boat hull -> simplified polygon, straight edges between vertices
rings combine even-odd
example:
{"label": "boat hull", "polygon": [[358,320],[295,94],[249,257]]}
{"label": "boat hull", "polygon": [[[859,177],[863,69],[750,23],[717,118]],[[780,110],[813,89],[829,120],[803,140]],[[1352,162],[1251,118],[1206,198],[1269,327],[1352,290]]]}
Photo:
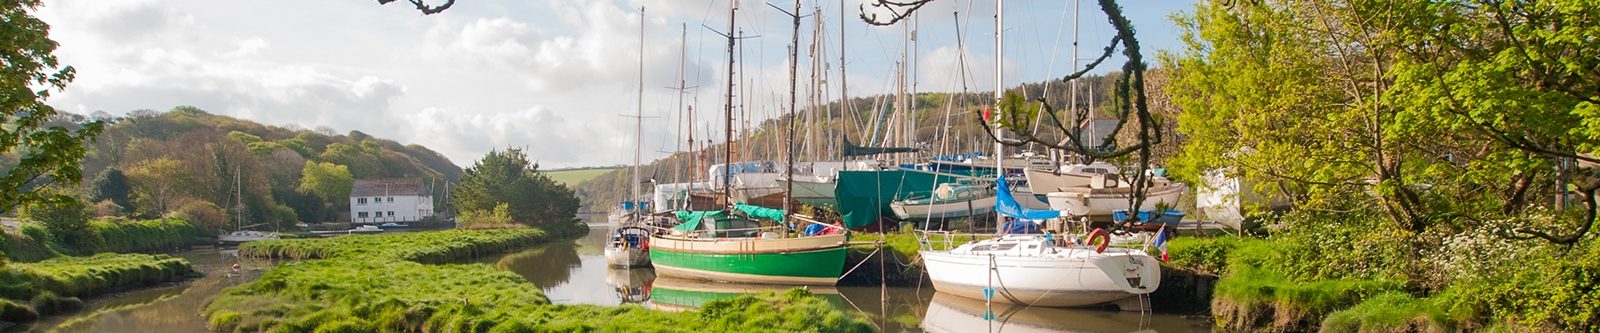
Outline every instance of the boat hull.
{"label": "boat hull", "polygon": [[[1085,190],[1073,192],[1052,192],[1046,196],[1051,209],[1061,210],[1072,216],[1109,217],[1117,210],[1129,210],[1128,198],[1130,194],[1124,191],[1110,192],[1101,192],[1097,190]],[[1176,207],[1182,195],[1186,191],[1186,187],[1180,184],[1175,184],[1150,190],[1138,210],[1156,210],[1159,206]]]}
{"label": "boat hull", "polygon": [[834,285],[842,273],[846,252],[845,246],[846,236],[841,234],[798,238],[761,239],[757,238],[709,239],[687,239],[657,236],[651,239],[650,259],[658,275],[682,278],[745,283],[797,285]]}
{"label": "boat hull", "polygon": [[938,251],[921,251],[931,280],[938,291],[958,296],[983,300],[985,288],[993,287],[995,291],[992,300],[996,302],[1036,306],[1067,307],[1087,306],[1108,303],[1152,292],[1159,286],[1160,278],[1159,262],[1151,256],[1136,252],[1095,254],[1086,249],[1070,250],[1083,251],[1083,255],[1064,257],[1025,257],[960,254]]}
{"label": "boat hull", "polygon": [[899,202],[892,203],[890,207],[896,216],[903,220],[916,220],[933,219],[938,220],[992,214],[996,199],[994,195],[967,201],[961,201],[930,204],[915,204]]}
{"label": "boat hull", "polygon": [[837,183],[831,181],[827,182],[819,182],[802,179],[793,181],[779,179],[780,187],[787,185],[792,182],[793,191],[791,198],[804,204],[819,207],[832,207],[837,205],[835,191],[837,187]]}
{"label": "boat hull", "polygon": [[648,251],[636,248],[620,247],[616,247],[612,246],[605,249],[604,253],[608,266],[615,267],[646,267],[650,265],[650,255]]}

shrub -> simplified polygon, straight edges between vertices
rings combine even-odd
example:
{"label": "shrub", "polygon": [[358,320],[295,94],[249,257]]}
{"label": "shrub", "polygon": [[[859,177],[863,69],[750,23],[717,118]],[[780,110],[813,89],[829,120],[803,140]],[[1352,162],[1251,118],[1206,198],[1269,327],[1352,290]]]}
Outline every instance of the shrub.
{"label": "shrub", "polygon": [[125,211],[125,207],[116,203],[111,200],[101,200],[93,205],[92,209],[94,218],[101,218],[121,216]]}
{"label": "shrub", "polygon": [[77,247],[81,244],[89,242],[92,235],[89,231],[89,221],[91,213],[86,205],[81,200],[74,196],[61,193],[52,193],[44,195],[43,199],[26,203],[20,208],[19,215],[22,219],[40,223],[49,231],[54,240],[67,247]]}
{"label": "shrub", "polygon": [[462,211],[457,218],[459,228],[472,229],[503,228],[516,226],[512,217],[509,211],[509,205],[505,203],[500,203],[494,207],[492,211],[476,210]]}

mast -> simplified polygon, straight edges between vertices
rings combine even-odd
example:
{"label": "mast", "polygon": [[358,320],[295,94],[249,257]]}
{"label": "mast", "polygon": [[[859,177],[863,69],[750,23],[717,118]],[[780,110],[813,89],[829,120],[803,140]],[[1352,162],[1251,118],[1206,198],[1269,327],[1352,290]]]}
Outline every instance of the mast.
{"label": "mast", "polygon": [[[680,41],[680,66],[678,74],[680,81],[680,86],[676,89],[678,93],[677,106],[679,113],[678,135],[680,140],[683,135],[685,126],[683,99],[684,91],[687,89],[685,75],[686,49],[686,24],[681,24]],[[682,182],[683,168],[684,163],[681,161],[674,164],[679,168],[673,173],[674,182]],[[682,141],[678,141],[678,145],[673,153],[683,152]]]}
{"label": "mast", "polygon": [[[634,159],[632,175],[632,196],[629,201],[638,201],[641,196],[640,182],[641,184],[640,173],[641,156],[640,149],[642,142],[642,110],[644,63],[645,7],[641,6],[640,13],[639,65],[638,78],[638,90],[637,109],[635,117],[636,123],[636,129],[635,133],[636,143],[634,151]],[[639,203],[635,202],[632,204],[636,205]]]}
{"label": "mast", "polygon": [[[1074,0],[1074,32],[1073,30],[1074,37],[1072,46],[1073,48],[1072,68],[1071,73],[1077,73],[1078,69],[1079,53],[1079,14],[1081,11],[1080,0]],[[1077,126],[1080,122],[1076,119],[1077,115],[1076,109],[1080,106],[1078,104],[1079,82],[1080,78],[1074,78],[1070,83],[1070,103],[1072,112],[1071,119],[1073,126]],[[1059,160],[1053,160],[1053,163],[1059,164]],[[1058,169],[1060,165],[1055,165]],[[1090,117],[1092,120],[1092,113]]]}
{"label": "mast", "polygon": [[725,139],[724,152],[725,156],[723,174],[723,192],[725,209],[732,211],[733,204],[731,198],[731,182],[732,178],[731,169],[732,164],[733,118],[734,82],[735,78],[734,72],[735,66],[734,60],[735,44],[734,28],[735,30],[736,13],[738,6],[737,0],[730,1],[730,15],[727,35],[728,41],[728,88],[726,96],[725,115]]}
{"label": "mast", "polygon": [[793,189],[793,174],[795,158],[794,146],[795,138],[795,126],[797,114],[795,110],[796,105],[798,44],[798,36],[801,20],[800,11],[801,7],[800,0],[795,0],[794,12],[789,13],[793,20],[793,33],[792,33],[789,81],[790,85],[789,108],[789,121],[787,130],[785,178],[785,194],[782,206],[785,222],[791,222],[792,210],[791,204]]}
{"label": "mast", "polygon": [[[999,107],[1003,97],[1003,44],[1003,1],[996,1],[995,26],[996,53],[995,62],[995,78],[994,101],[995,109],[992,113],[996,119],[993,129],[996,138],[1003,138],[1003,133],[998,121],[1001,114]],[[1003,167],[1003,144],[997,139],[994,145],[995,164],[997,175],[1002,175],[1005,171]],[[996,209],[995,216],[995,221],[997,228],[1003,220],[1003,215]]]}
{"label": "mast", "polygon": [[[840,47],[839,56],[840,66],[841,108],[842,115],[851,115],[850,100],[847,88],[847,80],[845,54],[845,40],[846,36],[845,11],[845,0],[840,0],[840,12],[839,16],[840,28],[840,34],[839,43]],[[847,137],[849,133],[848,129],[844,128],[844,124],[850,123],[850,121],[841,121],[841,132],[843,132],[843,137]],[[848,171],[850,163],[844,163],[844,169]],[[830,143],[831,146],[837,143]]]}

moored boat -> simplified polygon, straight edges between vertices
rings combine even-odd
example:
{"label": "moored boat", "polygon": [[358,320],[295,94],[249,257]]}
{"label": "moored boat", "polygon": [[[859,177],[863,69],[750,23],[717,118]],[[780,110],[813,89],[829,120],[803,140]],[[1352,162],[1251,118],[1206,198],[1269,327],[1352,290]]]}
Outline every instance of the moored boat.
{"label": "moored boat", "polygon": [[[830,232],[811,236],[785,235],[787,227],[781,225],[765,226],[750,216],[721,211],[679,212],[681,224],[667,232],[653,234],[650,239],[650,259],[659,275],[691,279],[764,284],[808,285],[834,285],[842,274],[846,253],[847,234],[833,226]],[[764,208],[738,204],[742,214],[744,210],[757,211]],[[772,216],[768,214],[747,214]]]}
{"label": "moored boat", "polygon": [[938,220],[978,216],[992,213],[995,201],[994,191],[981,185],[944,183],[939,185],[935,191],[922,196],[892,202],[889,207],[899,219],[906,220],[918,221],[927,219]]}
{"label": "moored boat", "polygon": [[[1129,199],[1133,194],[1133,186],[1119,186],[1101,188],[1091,187],[1068,188],[1058,192],[1051,192],[1046,196],[1051,208],[1064,211],[1071,216],[1109,217],[1117,210],[1129,210]],[[1136,210],[1154,210],[1164,207],[1176,207],[1180,198],[1186,190],[1186,186],[1181,183],[1162,182],[1147,189],[1145,199]]]}
{"label": "moored boat", "polygon": [[650,265],[649,246],[648,242],[650,233],[648,229],[635,226],[619,228],[613,232],[604,250],[604,255],[609,266],[616,267],[644,267]]}
{"label": "moored boat", "polygon": [[[1070,243],[1063,245],[1044,235],[1007,235],[1001,237],[968,243],[947,251],[919,251],[924,259],[930,279],[938,291],[958,296],[976,299],[990,299],[996,302],[1036,306],[1068,307],[1087,306],[1114,302],[1153,292],[1160,284],[1160,266],[1158,260],[1141,250],[1120,248],[1099,248]],[[1124,310],[1134,310],[1124,305]]]}
{"label": "moored boat", "polygon": [[277,232],[265,232],[250,230],[238,230],[227,234],[219,235],[218,242],[224,245],[236,245],[248,242],[277,239],[281,238]]}

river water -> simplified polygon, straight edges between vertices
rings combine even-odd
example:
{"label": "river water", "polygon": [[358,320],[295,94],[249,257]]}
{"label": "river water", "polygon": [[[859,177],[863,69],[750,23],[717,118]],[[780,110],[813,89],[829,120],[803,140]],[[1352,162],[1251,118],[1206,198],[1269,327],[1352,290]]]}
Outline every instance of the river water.
{"label": "river water", "polygon": [[[930,284],[919,287],[812,287],[812,291],[841,309],[857,310],[867,315],[883,332],[1210,332],[1209,321],[1174,315],[1094,310],[1010,306],[998,303],[986,308],[984,302],[934,292]],[[603,226],[594,226],[588,235],[574,240],[545,245],[477,260],[518,274],[541,287],[553,303],[608,305],[632,304],[669,311],[690,310],[709,300],[731,297],[744,293],[787,289],[779,287],[689,281],[656,277],[652,269],[614,269],[606,267],[602,250],[609,231]],[[229,250],[203,249],[173,254],[190,260],[206,276],[187,282],[92,299],[80,313],[51,317],[27,327],[13,327],[10,331],[111,332],[205,332],[205,319],[200,315],[206,302],[227,287],[252,281],[274,264],[264,260],[241,259]],[[236,272],[231,266],[237,262],[243,267]]]}

